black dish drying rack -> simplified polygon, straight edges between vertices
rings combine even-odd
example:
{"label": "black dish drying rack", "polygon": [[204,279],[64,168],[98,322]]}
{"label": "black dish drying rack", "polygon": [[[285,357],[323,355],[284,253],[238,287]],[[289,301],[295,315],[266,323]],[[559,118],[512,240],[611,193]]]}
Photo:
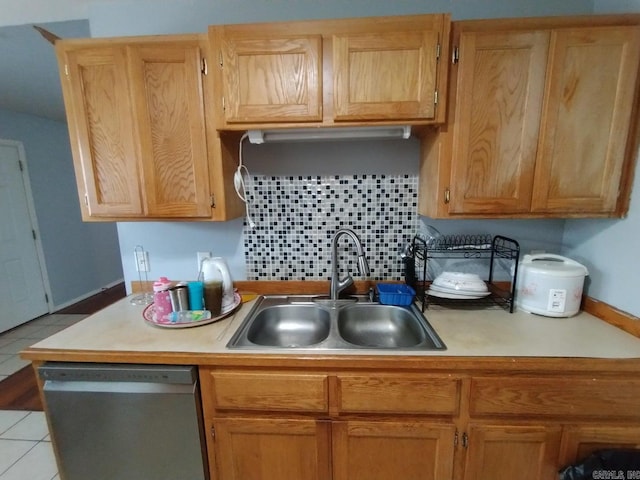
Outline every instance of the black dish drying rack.
{"label": "black dish drying rack", "polygon": [[[404,258],[405,282],[415,289],[417,297],[422,303],[423,311],[431,305],[456,308],[473,308],[499,306],[513,313],[520,248],[517,241],[503,236],[479,235],[449,235],[427,240],[419,234],[413,238]],[[438,259],[464,259],[488,262],[488,278],[486,282],[491,295],[477,299],[450,299],[432,296],[428,294],[429,285],[433,279],[428,278],[429,267],[429,261]],[[496,272],[496,264],[501,258],[508,261],[512,273],[509,280],[498,282],[494,281],[494,276]]]}

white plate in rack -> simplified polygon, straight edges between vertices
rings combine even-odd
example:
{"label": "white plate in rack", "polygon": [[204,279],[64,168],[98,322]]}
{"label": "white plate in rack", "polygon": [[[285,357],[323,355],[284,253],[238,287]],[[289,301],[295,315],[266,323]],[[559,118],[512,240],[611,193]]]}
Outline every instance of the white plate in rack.
{"label": "white plate in rack", "polygon": [[463,293],[455,290],[447,292],[437,290],[436,291],[432,285],[427,291],[428,295],[437,297],[441,298],[452,299],[468,300],[477,299],[483,298],[491,294],[491,292],[467,292]]}

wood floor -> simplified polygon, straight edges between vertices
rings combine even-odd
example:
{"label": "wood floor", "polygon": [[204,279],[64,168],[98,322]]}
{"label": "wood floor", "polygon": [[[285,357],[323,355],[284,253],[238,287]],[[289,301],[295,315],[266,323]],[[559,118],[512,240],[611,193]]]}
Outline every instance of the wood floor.
{"label": "wood floor", "polygon": [[[22,410],[39,411],[43,410],[38,390],[34,370],[29,366],[20,370],[0,383],[0,410]],[[106,289],[98,294],[55,313],[68,314],[92,314],[126,296],[124,282],[111,288]]]}

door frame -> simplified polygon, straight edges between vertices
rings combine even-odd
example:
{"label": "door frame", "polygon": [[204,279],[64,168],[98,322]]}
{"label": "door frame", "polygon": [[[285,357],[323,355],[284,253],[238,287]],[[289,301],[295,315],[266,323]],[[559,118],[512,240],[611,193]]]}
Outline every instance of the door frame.
{"label": "door frame", "polygon": [[35,243],[37,259],[39,264],[44,289],[47,296],[47,302],[48,313],[53,313],[53,300],[51,292],[48,274],[46,267],[45,256],[41,241],[41,236],[34,203],[28,169],[27,159],[23,143],[19,141],[0,138],[0,145],[17,148],[18,158],[22,165],[21,172],[22,179],[30,221],[32,228],[36,233]]}

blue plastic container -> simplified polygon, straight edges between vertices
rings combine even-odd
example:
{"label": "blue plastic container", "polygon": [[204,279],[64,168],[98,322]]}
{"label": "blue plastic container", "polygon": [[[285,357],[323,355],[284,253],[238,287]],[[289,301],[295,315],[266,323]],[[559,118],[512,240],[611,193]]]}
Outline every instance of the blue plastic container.
{"label": "blue plastic container", "polygon": [[415,290],[411,287],[405,284],[395,283],[379,283],[376,285],[378,291],[380,303],[387,305],[404,306],[409,306],[412,302],[415,296]]}

